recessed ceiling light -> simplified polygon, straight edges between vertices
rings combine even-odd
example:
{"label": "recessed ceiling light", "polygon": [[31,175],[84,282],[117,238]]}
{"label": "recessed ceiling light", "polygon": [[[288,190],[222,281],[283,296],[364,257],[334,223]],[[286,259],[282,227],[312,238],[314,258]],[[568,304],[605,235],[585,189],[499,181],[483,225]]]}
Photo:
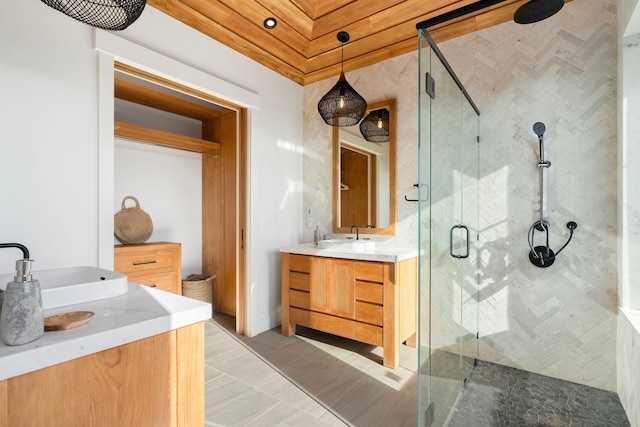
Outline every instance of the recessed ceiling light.
{"label": "recessed ceiling light", "polygon": [[276,18],[272,17],[269,17],[264,20],[263,24],[266,29],[272,29],[276,27],[277,23],[277,22]]}

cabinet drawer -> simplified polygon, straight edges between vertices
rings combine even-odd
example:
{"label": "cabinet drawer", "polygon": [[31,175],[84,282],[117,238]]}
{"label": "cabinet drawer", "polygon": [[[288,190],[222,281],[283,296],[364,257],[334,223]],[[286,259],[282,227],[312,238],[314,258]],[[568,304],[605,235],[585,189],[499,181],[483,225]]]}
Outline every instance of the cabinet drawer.
{"label": "cabinet drawer", "polygon": [[291,271],[289,274],[289,289],[296,289],[305,291],[309,292],[310,288],[310,275],[308,274]]}
{"label": "cabinet drawer", "polygon": [[376,304],[383,305],[383,285],[377,283],[358,281],[356,281],[355,287],[355,297],[357,301],[363,301]]}
{"label": "cabinet drawer", "polygon": [[311,258],[308,256],[291,254],[289,257],[289,270],[292,271],[306,273],[310,273],[310,267],[311,261],[310,263]]}
{"label": "cabinet drawer", "polygon": [[381,305],[372,304],[364,302],[356,301],[355,308],[355,320],[379,326],[383,326],[383,309]]}
{"label": "cabinet drawer", "polygon": [[304,309],[310,309],[310,296],[308,292],[304,292],[295,290],[289,290],[289,306],[296,307]]}
{"label": "cabinet drawer", "polygon": [[176,288],[176,283],[180,283],[180,279],[178,276],[177,272],[166,272],[162,273],[128,274],[128,281],[156,288],[162,290],[180,294],[180,290]]}
{"label": "cabinet drawer", "polygon": [[137,251],[133,253],[119,254],[114,258],[114,269],[119,272],[126,273],[141,271],[148,271],[162,269],[174,269],[178,267],[176,253],[174,250],[149,250],[147,251]]}
{"label": "cabinet drawer", "polygon": [[356,262],[355,265],[355,275],[357,280],[367,281],[371,282],[384,283],[384,264],[380,263],[372,262]]}

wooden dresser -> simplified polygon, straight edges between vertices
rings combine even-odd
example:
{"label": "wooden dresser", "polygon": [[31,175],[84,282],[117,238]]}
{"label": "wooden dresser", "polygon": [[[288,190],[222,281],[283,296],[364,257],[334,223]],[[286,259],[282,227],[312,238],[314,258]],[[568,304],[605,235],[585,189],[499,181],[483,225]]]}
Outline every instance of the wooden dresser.
{"label": "wooden dresser", "polygon": [[114,245],[114,271],[127,275],[129,281],[171,292],[181,295],[181,243],[156,242],[142,244]]}
{"label": "wooden dresser", "polygon": [[394,368],[399,365],[400,344],[404,342],[412,347],[416,347],[417,309],[417,257],[396,262],[382,262],[282,253],[282,335],[289,336],[295,334],[296,325],[308,327],[362,342],[383,347],[383,366]]}

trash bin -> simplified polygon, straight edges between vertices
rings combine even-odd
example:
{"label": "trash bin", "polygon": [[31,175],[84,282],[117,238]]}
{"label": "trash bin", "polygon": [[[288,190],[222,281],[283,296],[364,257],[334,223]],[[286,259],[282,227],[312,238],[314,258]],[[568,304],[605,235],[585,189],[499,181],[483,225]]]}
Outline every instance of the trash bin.
{"label": "trash bin", "polygon": [[186,277],[188,278],[182,280],[182,295],[194,299],[206,302],[212,305],[212,315],[214,311],[213,300],[213,285],[215,276],[208,276],[200,274],[192,274]]}

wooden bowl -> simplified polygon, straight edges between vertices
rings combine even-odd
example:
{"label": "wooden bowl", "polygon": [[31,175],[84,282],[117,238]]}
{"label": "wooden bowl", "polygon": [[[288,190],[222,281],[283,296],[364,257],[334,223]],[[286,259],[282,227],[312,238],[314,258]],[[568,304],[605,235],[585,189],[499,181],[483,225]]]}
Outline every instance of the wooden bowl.
{"label": "wooden bowl", "polygon": [[89,322],[95,313],[90,311],[75,311],[77,312],[72,312],[49,316],[44,319],[45,327],[44,326],[45,331],[54,331],[72,329],[83,325]]}

